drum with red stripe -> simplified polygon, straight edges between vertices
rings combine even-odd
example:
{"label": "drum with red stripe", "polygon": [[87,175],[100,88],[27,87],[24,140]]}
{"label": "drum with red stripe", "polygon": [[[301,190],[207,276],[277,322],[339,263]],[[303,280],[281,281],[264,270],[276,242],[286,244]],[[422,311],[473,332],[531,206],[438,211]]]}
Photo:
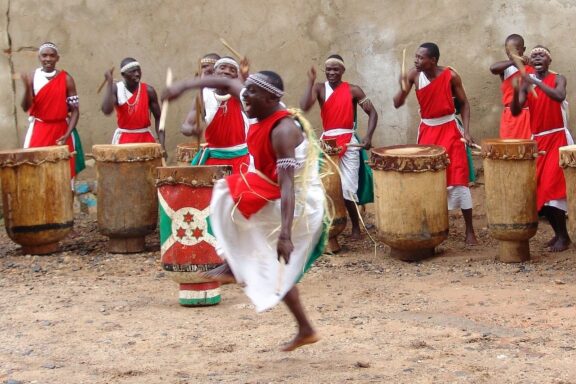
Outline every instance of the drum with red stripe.
{"label": "drum with red stripe", "polygon": [[220,284],[206,279],[201,274],[220,266],[222,262],[215,250],[216,240],[210,231],[209,208],[214,182],[231,173],[232,167],[228,166],[185,166],[183,167],[164,167],[158,168],[157,186],[159,207],[161,255],[163,269],[169,272],[172,279],[180,284],[179,303],[184,306],[201,306],[218,304],[221,300],[220,293]]}

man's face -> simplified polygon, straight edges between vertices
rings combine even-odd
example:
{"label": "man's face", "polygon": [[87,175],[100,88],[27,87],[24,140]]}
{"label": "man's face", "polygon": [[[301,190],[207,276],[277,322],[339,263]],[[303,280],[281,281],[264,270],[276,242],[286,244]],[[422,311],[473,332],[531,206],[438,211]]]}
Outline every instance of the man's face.
{"label": "man's face", "polygon": [[202,63],[201,66],[201,77],[212,75],[214,74],[214,63]]}
{"label": "man's face", "polygon": [[261,116],[265,115],[270,103],[270,97],[268,92],[257,86],[253,84],[248,84],[245,91],[243,93],[243,102],[244,108],[246,115],[250,118],[257,118]]}
{"label": "man's face", "polygon": [[415,53],[415,57],[414,64],[417,71],[420,72],[428,70],[432,68],[436,65],[436,59],[429,56],[428,49],[423,47],[419,47]]}
{"label": "man's face", "polygon": [[238,71],[236,67],[230,64],[225,63],[221,63],[216,69],[215,67],[215,74],[218,76],[234,79],[238,77]]}
{"label": "man's face", "polygon": [[533,52],[530,56],[530,62],[534,69],[539,72],[543,72],[547,71],[551,62],[550,58],[546,53],[542,52]]}
{"label": "man's face", "polygon": [[134,67],[125,72],[122,73],[122,75],[125,80],[126,84],[132,85],[137,84],[139,83],[142,75],[142,72],[140,67]]}
{"label": "man's face", "polygon": [[325,65],[326,80],[327,79],[329,83],[336,83],[340,82],[344,73],[344,67],[341,65],[337,63],[329,63]]}
{"label": "man's face", "polygon": [[39,60],[42,66],[43,72],[52,72],[55,68],[56,64],[59,60],[59,56],[56,50],[52,48],[43,48],[39,53]]}

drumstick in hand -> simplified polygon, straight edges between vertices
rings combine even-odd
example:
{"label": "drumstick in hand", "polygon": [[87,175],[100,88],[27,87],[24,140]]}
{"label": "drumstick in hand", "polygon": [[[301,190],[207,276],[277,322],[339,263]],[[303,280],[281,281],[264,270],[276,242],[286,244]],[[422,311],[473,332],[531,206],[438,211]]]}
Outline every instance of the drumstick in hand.
{"label": "drumstick in hand", "polygon": [[[99,86],[97,90],[98,95],[99,94],[105,85],[107,81],[107,79],[104,79],[102,83]],[[113,74],[115,67],[113,66],[110,71],[111,71],[111,74]]]}
{"label": "drumstick in hand", "polygon": [[244,56],[242,55],[236,50],[229,45],[226,40],[225,40],[221,37],[219,38],[220,42],[237,57],[238,60],[242,60]]}
{"label": "drumstick in hand", "polygon": [[405,74],[406,76],[405,65],[405,60],[406,52],[406,48],[403,49],[402,58],[401,74],[402,82],[402,91],[405,92],[407,91],[408,87],[406,83]]}
{"label": "drumstick in hand", "polygon": [[[482,149],[480,145],[470,142],[472,143],[466,144],[474,148],[478,149]],[[463,142],[463,143],[467,143],[466,139],[462,138],[459,140]]]}
{"label": "drumstick in hand", "polygon": [[[165,130],[165,125],[167,116],[168,108],[169,103],[168,100],[164,100],[162,104],[160,120],[159,125],[159,131],[164,132]],[[170,67],[167,69],[166,82],[166,87],[169,87],[172,83],[172,71]],[[166,162],[163,156],[162,158],[162,165],[166,167]]]}

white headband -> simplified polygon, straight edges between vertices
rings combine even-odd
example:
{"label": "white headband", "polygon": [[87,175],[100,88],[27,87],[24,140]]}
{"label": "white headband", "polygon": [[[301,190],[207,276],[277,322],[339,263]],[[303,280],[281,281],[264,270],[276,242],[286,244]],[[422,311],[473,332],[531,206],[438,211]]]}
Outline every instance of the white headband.
{"label": "white headband", "polygon": [[121,66],[120,72],[123,73],[124,73],[131,69],[136,67],[140,67],[140,63],[136,61],[135,61],[125,64],[122,68]]}
{"label": "white headband", "polygon": [[45,43],[41,45],[38,50],[39,54],[43,49],[48,48],[54,49],[58,54],[58,48],[52,43]]}
{"label": "white headband", "polygon": [[200,60],[201,64],[214,64],[218,61],[216,59],[212,58],[203,58]]}
{"label": "white headband", "polygon": [[246,85],[253,84],[278,97],[282,97],[284,95],[284,91],[283,91],[271,84],[267,81],[266,76],[260,73],[256,73],[249,76],[246,81]]}
{"label": "white headband", "polygon": [[220,65],[227,64],[235,67],[237,71],[240,71],[239,64],[234,60],[230,58],[225,57],[220,59],[215,62],[214,67],[215,68],[219,67]]}
{"label": "white headband", "polygon": [[549,51],[546,48],[542,47],[535,47],[537,48],[533,48],[530,52],[530,56],[534,53],[543,53],[549,57],[551,60],[551,55]]}
{"label": "white headband", "polygon": [[345,65],[343,61],[337,58],[331,57],[333,58],[329,58],[325,61],[325,65],[332,64],[338,64],[345,68]]}

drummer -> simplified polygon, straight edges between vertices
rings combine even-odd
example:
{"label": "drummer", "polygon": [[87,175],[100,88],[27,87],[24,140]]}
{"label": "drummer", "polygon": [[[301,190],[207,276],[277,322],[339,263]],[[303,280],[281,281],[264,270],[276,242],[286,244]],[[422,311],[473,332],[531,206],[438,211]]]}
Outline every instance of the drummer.
{"label": "drummer", "polygon": [[115,132],[111,144],[144,143],[155,143],[156,141],[150,129],[151,124],[150,113],[155,117],[155,133],[165,152],[165,137],[164,132],[159,130],[160,115],[161,111],[156,91],[153,87],[141,81],[142,72],[140,63],[136,59],[128,57],[121,61],[120,70],[123,80],[116,83],[113,82],[112,70],[106,71],[104,76],[107,82],[101,107],[103,113],[108,116],[116,109],[118,127]]}
{"label": "drummer", "polygon": [[[519,115],[524,105],[528,105],[530,112],[530,121],[533,140],[537,142],[539,151],[546,151],[537,160],[537,206],[539,213],[547,218],[554,231],[554,236],[547,244],[551,252],[559,252],[568,249],[571,242],[567,231],[566,222],[567,203],[566,196],[566,184],[563,172],[559,165],[559,147],[574,144],[573,140],[568,129],[567,115],[566,86],[567,82],[565,76],[550,71],[549,67],[552,61],[550,50],[543,46],[539,45],[530,51],[530,61],[536,73],[523,75],[523,84],[514,90],[514,96],[511,106],[512,114]],[[534,89],[536,96],[531,93],[530,89]]]}
{"label": "drummer", "polygon": [[[394,105],[396,109],[403,106],[412,86],[416,87],[416,94],[420,107],[421,121],[418,133],[418,144],[428,144],[444,146],[450,159],[450,163],[447,169],[448,205],[449,210],[461,208],[465,223],[465,244],[474,245],[478,244],[473,227],[472,214],[472,199],[470,190],[468,186],[469,178],[469,170],[465,147],[462,138],[469,144],[473,143],[469,130],[470,106],[465,93],[460,76],[450,67],[444,67],[437,65],[440,55],[438,46],[434,43],[424,43],[416,50],[414,66],[406,75],[400,77],[400,89],[394,97]],[[460,104],[463,127],[463,135],[458,129],[455,119],[455,109],[453,95]]]}
{"label": "drummer", "polygon": [[[53,42],[45,42],[38,48],[38,56],[41,66],[32,73],[23,73],[21,76],[25,89],[21,104],[24,111],[29,113],[30,124],[25,139],[24,148],[38,147],[58,145],[68,145],[70,152],[76,152],[75,140],[80,145],[78,136],[73,134],[79,118],[79,101],[73,77],[65,71],[56,69],[56,65],[60,59],[58,47]],[[70,157],[71,174],[72,178],[76,175],[75,157]]]}

